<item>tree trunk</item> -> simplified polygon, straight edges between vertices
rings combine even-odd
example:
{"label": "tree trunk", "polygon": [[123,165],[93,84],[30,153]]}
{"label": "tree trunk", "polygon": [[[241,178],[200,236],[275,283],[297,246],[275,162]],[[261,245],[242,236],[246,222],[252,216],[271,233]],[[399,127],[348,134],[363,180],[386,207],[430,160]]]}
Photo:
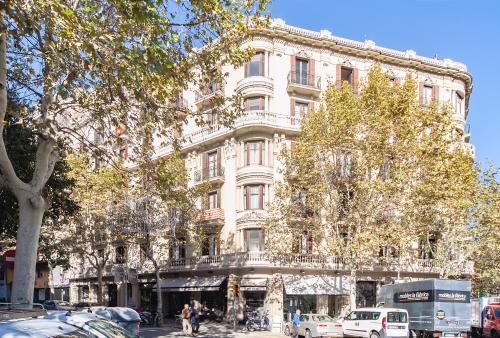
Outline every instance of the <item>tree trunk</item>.
{"label": "tree trunk", "polygon": [[48,278],[49,282],[50,294],[50,299],[52,299],[52,301],[55,297],[55,292],[53,276],[53,267],[49,260],[48,262],[49,274]]}
{"label": "tree trunk", "polygon": [[353,269],[352,267],[349,279],[350,283],[349,282],[350,286],[349,298],[351,311],[356,309],[356,305],[357,285],[356,286],[357,278],[357,271],[354,267]]}
{"label": "tree trunk", "polygon": [[160,273],[159,268],[156,268],[155,271],[156,282],[157,290],[157,311],[159,320],[159,324],[160,326],[163,322],[163,317],[162,306],[163,308],[162,299],[162,294],[160,284],[161,279],[160,278]]}
{"label": "tree trunk", "polygon": [[[19,205],[19,226],[17,234],[16,247],[16,253],[11,302],[27,304],[30,308],[33,302],[34,288],[38,245],[40,229],[45,209],[44,203],[33,203],[27,198],[22,199],[18,199]],[[39,195],[39,199],[43,198]]]}
{"label": "tree trunk", "polygon": [[103,302],[103,267],[99,265],[98,264],[97,271],[97,303],[100,305],[104,305]]}

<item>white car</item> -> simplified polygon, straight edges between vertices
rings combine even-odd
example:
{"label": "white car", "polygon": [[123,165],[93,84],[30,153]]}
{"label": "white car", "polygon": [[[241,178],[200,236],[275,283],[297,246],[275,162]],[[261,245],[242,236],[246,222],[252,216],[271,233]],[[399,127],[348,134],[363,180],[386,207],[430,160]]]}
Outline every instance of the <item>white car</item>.
{"label": "white car", "polygon": [[387,308],[361,308],[353,311],[347,316],[345,318],[342,324],[343,332],[344,336],[351,337],[378,338],[400,337],[403,338],[409,337],[409,332],[408,313],[405,309]]}
{"label": "white car", "polygon": [[87,332],[91,333],[98,338],[136,338],[137,336],[109,320],[101,316],[92,313],[60,311],[51,311],[43,318],[63,322],[75,326]]}

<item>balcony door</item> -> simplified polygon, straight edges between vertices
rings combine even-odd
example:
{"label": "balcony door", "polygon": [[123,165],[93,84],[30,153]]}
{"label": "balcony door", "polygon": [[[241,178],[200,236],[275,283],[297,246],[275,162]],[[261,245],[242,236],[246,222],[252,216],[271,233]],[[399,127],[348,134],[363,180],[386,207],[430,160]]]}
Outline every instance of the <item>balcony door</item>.
{"label": "balcony door", "polygon": [[251,253],[259,252],[263,251],[264,247],[264,237],[262,230],[258,229],[248,229],[250,230],[245,230],[245,251]]}
{"label": "balcony door", "polygon": [[309,63],[307,60],[301,59],[296,59],[295,68],[295,82],[300,84],[307,85],[308,85],[308,71]]}
{"label": "balcony door", "polygon": [[208,177],[211,178],[216,177],[217,175],[217,153],[216,151],[214,152],[208,153]]}

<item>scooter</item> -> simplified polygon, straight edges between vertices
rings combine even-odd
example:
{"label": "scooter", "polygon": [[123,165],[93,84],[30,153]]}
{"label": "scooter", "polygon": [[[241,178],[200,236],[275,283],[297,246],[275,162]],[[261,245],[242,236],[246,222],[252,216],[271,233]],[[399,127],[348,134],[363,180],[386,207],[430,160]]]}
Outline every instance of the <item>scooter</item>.
{"label": "scooter", "polygon": [[254,312],[247,320],[245,325],[247,330],[247,331],[264,330],[269,330],[270,328],[269,320],[268,316],[268,312],[266,311],[265,313],[261,314]]}

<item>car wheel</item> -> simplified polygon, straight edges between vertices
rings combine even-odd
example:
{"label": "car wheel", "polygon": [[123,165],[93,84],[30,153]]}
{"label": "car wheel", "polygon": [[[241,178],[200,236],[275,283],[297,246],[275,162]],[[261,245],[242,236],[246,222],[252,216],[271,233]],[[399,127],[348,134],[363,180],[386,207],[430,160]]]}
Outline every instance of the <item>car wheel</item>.
{"label": "car wheel", "polygon": [[380,338],[380,336],[377,332],[373,331],[370,333],[370,338]]}
{"label": "car wheel", "polygon": [[312,335],[310,330],[308,329],[306,329],[305,334],[305,338],[312,338]]}
{"label": "car wheel", "polygon": [[286,325],[284,330],[284,334],[287,336],[290,336],[290,327],[287,325]]}

